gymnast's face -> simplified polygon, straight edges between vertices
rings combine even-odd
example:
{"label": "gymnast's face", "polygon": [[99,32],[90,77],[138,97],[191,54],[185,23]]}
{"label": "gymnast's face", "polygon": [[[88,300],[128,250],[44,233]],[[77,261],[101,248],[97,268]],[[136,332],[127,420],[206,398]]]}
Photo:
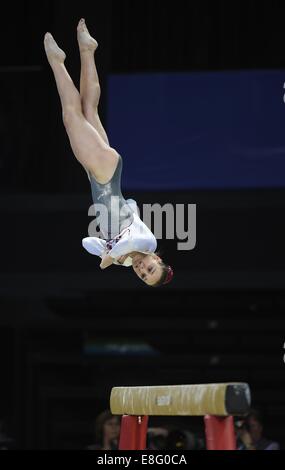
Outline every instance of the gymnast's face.
{"label": "gymnast's face", "polygon": [[135,272],[146,284],[150,286],[155,285],[159,281],[161,277],[163,272],[162,268],[160,264],[161,260],[156,254],[151,254],[147,255],[142,253],[139,253],[133,257],[133,261],[132,265]]}

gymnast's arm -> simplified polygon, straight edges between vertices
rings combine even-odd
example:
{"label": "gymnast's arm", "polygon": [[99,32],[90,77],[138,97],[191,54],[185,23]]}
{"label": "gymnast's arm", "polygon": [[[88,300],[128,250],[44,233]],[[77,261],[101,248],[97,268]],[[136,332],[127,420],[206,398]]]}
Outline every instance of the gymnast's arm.
{"label": "gymnast's arm", "polygon": [[82,244],[85,249],[91,254],[99,257],[103,260],[102,261],[100,265],[101,269],[105,269],[113,263],[113,259],[109,256],[106,247],[106,241],[98,238],[96,237],[87,237],[82,240]]}
{"label": "gymnast's arm", "polygon": [[100,265],[101,269],[105,269],[108,267],[112,264],[128,267],[132,265],[132,262],[130,261],[126,262],[127,258],[129,258],[129,254],[122,256],[116,260],[113,258],[108,254],[103,259]]}
{"label": "gymnast's arm", "polygon": [[111,265],[113,264],[117,264],[121,265],[122,263],[122,258],[126,257],[122,257],[117,260],[117,261],[112,257],[109,255],[109,251],[107,251],[106,242],[105,240],[100,239],[96,237],[87,237],[82,240],[82,244],[85,249],[91,254],[94,255],[99,256],[102,260],[100,265],[101,269],[105,269]]}

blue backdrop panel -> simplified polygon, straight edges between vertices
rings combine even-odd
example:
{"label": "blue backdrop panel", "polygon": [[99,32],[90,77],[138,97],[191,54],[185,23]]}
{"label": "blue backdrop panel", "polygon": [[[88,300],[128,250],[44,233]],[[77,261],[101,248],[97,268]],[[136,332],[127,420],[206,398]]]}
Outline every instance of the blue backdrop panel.
{"label": "blue backdrop panel", "polygon": [[167,189],[279,187],[285,187],[285,105],[283,100],[285,75],[285,70],[273,71],[247,71],[165,74],[110,75],[108,81],[108,104],[107,127],[111,145],[120,152],[124,160],[123,187],[127,189]]}

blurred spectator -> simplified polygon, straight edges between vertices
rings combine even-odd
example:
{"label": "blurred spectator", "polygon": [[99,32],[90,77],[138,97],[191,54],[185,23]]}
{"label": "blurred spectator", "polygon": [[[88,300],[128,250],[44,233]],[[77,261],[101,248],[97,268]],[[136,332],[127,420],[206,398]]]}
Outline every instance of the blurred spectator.
{"label": "blurred spectator", "polygon": [[196,450],[203,448],[203,443],[191,432],[187,430],[180,429],[176,429],[168,430],[159,426],[158,428],[149,428],[147,436],[147,450]]}
{"label": "blurred spectator", "polygon": [[148,427],[147,438],[147,449],[150,450],[163,450],[167,448],[166,443],[169,432],[166,428],[160,427],[150,427],[149,429]]}
{"label": "blurred spectator", "polygon": [[95,420],[95,427],[94,444],[88,446],[86,450],[114,450],[118,449],[118,444],[120,432],[120,417],[112,415],[110,411],[106,410],[101,413]]}
{"label": "blurred spectator", "polygon": [[168,450],[199,450],[203,448],[203,444],[197,437],[195,434],[188,430],[173,429],[175,430],[170,431],[167,438],[166,445]]}
{"label": "blurred spectator", "polygon": [[263,419],[261,415],[260,411],[252,409],[244,420],[236,421],[237,441],[237,448],[240,450],[279,450],[280,447],[278,443],[270,440],[263,436]]}

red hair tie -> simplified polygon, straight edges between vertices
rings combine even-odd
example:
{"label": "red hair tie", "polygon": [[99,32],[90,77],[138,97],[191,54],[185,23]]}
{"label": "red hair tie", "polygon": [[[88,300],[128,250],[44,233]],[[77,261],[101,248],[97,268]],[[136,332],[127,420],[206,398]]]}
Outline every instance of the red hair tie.
{"label": "red hair tie", "polygon": [[166,279],[163,284],[169,284],[167,283],[171,282],[172,279],[174,274],[172,269],[169,265],[168,267],[168,271]]}

